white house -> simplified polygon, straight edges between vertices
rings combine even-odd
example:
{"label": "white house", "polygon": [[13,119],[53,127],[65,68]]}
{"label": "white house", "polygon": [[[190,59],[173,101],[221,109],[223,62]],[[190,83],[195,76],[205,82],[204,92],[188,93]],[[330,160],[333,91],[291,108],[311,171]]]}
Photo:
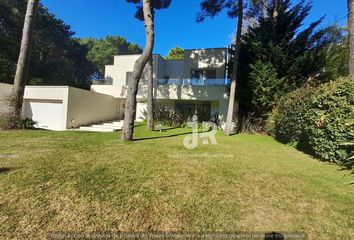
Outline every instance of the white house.
{"label": "white house", "polygon": [[[228,98],[227,85],[228,81],[226,76],[227,52],[227,48],[215,48],[209,49],[186,50],[182,60],[166,60],[159,55],[153,55],[154,94],[155,104],[182,108],[180,109],[203,111],[210,116],[218,112],[221,122],[226,118],[228,103]],[[135,61],[138,59],[139,55],[120,55],[114,57],[114,64],[106,66],[105,71],[105,80],[94,82],[91,87],[91,91],[109,95],[122,100],[126,99],[127,86],[132,74]],[[138,90],[137,120],[144,118],[142,114],[147,107],[147,81],[144,72]]]}
{"label": "white house", "polygon": [[[91,87],[91,91],[83,90],[66,86],[27,86],[25,90],[23,113],[24,117],[30,118],[38,122],[38,127],[51,130],[63,130],[77,128],[87,125],[115,120],[122,120],[124,116],[124,108],[127,89],[127,85],[131,77],[134,64],[140,55],[120,55],[114,57],[114,64],[106,66],[105,73],[105,79],[100,81],[94,81]],[[201,112],[210,116],[218,112],[221,123],[225,122],[228,105],[228,98],[226,70],[227,60],[227,48],[213,48],[211,49],[204,49],[186,50],[182,60],[165,60],[159,55],[153,55],[154,79],[154,97],[156,105],[164,105],[173,108],[179,108],[191,112]],[[139,87],[136,119],[141,121],[144,117],[142,113],[147,107],[147,83],[144,71]],[[9,94],[11,88],[5,84],[0,84],[0,95]],[[96,126],[105,129],[109,127],[103,126]]]}

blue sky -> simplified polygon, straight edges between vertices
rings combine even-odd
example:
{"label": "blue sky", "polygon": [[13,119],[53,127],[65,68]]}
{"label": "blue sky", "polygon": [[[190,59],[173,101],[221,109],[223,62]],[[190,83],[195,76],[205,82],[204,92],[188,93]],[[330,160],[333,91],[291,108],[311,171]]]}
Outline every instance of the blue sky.
{"label": "blue sky", "polygon": [[[126,2],[126,0],[42,0],[42,2],[51,12],[71,26],[77,37],[92,37],[99,38],[108,35],[117,35],[125,37],[130,41],[144,46],[145,42],[144,28],[142,23],[134,18],[135,6]],[[223,47],[228,45],[235,28],[236,24],[235,20],[227,18],[226,14],[223,13],[213,19],[208,19],[202,23],[196,23],[195,19],[200,5],[201,0],[172,0],[171,6],[167,9],[157,12],[156,19],[156,42],[154,52],[162,55],[166,55],[169,49],[178,46],[186,49],[216,47]],[[304,24],[308,24],[326,14],[326,18],[322,25],[325,26],[337,21],[342,25],[346,25],[346,4],[347,0],[313,0],[313,8],[310,15]]]}

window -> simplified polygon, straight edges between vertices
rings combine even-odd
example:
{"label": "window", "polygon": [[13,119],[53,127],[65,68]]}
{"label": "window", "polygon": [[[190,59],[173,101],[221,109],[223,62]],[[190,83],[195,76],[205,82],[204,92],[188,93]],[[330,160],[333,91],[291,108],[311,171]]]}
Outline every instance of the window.
{"label": "window", "polygon": [[198,121],[202,122],[203,121],[208,121],[210,120],[211,112],[211,102],[197,101],[176,101],[175,106],[182,114],[189,117],[187,118],[192,118],[193,114],[197,114],[198,117]]}
{"label": "window", "polygon": [[203,80],[212,79],[216,79],[216,70],[208,70],[196,69],[192,69],[191,75],[191,79]]}
{"label": "window", "polygon": [[170,77],[166,75],[166,76],[163,77],[163,82],[164,84],[168,84]]}
{"label": "window", "polygon": [[204,79],[216,79],[216,70],[207,70],[205,71],[204,72]]}

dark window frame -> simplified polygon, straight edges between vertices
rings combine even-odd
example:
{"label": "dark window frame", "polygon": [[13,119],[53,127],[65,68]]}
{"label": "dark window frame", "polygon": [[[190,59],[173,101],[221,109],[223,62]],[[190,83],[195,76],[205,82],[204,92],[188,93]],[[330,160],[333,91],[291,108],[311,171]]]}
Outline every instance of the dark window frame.
{"label": "dark window frame", "polygon": [[[190,78],[193,79],[204,80],[217,79],[216,77],[217,73],[217,69],[213,68],[201,68],[199,69],[191,69],[191,71]],[[208,77],[208,73],[209,75],[211,72],[212,77]],[[200,74],[199,75],[199,77],[196,77],[196,73]]]}

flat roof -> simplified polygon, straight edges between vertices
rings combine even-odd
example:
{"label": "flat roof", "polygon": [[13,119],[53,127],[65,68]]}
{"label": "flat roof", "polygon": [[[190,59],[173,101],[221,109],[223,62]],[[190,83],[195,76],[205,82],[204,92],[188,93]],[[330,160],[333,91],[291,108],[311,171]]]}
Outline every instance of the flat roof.
{"label": "flat roof", "polygon": [[226,51],[227,47],[217,47],[215,48],[202,48],[188,49],[183,50],[186,51],[190,51],[205,50],[212,50],[225,49]]}
{"label": "flat roof", "polygon": [[[207,50],[212,50],[225,49],[226,51],[227,47],[216,47],[214,48],[200,48],[188,49],[184,49],[184,51],[190,51]],[[117,54],[119,55],[113,55],[116,56],[139,56],[142,54],[121,54],[123,55]],[[158,56],[167,61],[172,60],[170,59],[165,59],[165,58],[160,55],[162,54],[157,53],[153,53],[153,55]],[[174,60],[183,60],[181,59],[171,59]]]}

